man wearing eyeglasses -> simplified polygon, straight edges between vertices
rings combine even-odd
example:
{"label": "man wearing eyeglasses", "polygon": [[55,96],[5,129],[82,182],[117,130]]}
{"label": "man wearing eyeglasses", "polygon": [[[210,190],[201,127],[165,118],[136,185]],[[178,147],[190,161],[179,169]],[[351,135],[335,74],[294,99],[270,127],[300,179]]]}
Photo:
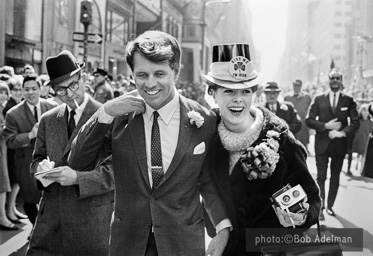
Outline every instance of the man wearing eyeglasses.
{"label": "man wearing eyeglasses", "polygon": [[[322,208],[319,216],[320,220],[324,220],[323,210],[326,206],[326,211],[330,216],[335,216],[333,208],[339,186],[339,178],[343,165],[343,161],[348,149],[348,137],[352,137],[359,127],[359,116],[356,108],[356,104],[353,99],[342,92],[342,81],[343,75],[338,69],[332,69],[329,74],[329,82],[330,90],[315,97],[309,109],[306,119],[306,123],[308,127],[316,130],[315,142],[315,146],[317,173],[317,182],[320,188],[320,195],[322,199]],[[327,200],[325,203],[325,181],[326,181],[329,158],[331,159],[330,168],[331,173]]]}
{"label": "man wearing eyeglasses", "polygon": [[88,77],[82,70],[85,65],[77,62],[71,52],[64,50],[57,56],[49,57],[46,61],[46,65],[50,79],[46,84],[51,86],[63,104],[44,114],[40,121],[37,139],[31,166],[32,176],[36,179],[38,188],[44,191],[41,201],[39,213],[30,241],[27,255],[109,255],[109,244],[110,224],[113,207],[114,180],[110,159],[96,165],[95,169],[88,169],[77,172],[67,165],[67,158],[73,140],[80,128],[102,105],[85,93],[85,83]]}

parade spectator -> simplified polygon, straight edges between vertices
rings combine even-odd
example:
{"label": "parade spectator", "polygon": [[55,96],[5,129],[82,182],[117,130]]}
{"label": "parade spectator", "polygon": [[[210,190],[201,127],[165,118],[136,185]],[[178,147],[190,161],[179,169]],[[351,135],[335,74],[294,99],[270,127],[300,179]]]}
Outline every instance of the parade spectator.
{"label": "parade spectator", "polygon": [[[64,50],[58,55],[47,58],[46,65],[50,78],[47,82],[46,86],[52,86],[63,104],[44,114],[39,123],[38,133],[30,172],[35,175],[38,186],[43,192],[39,214],[29,244],[27,255],[108,255],[111,216],[113,211],[114,193],[114,180],[111,162],[100,165],[93,170],[78,172],[67,166],[67,157],[73,140],[81,127],[99,108],[101,104],[86,94],[84,85],[88,74],[82,72],[85,63],[78,63],[70,51]],[[53,173],[37,176],[38,172],[49,170],[54,167]],[[43,184],[39,179],[50,181]]]}
{"label": "parade spectator", "polygon": [[10,66],[4,66],[0,67],[0,74],[6,74],[10,76],[11,77],[13,77],[15,75],[14,68]]}
{"label": "parade spectator", "polygon": [[293,104],[289,102],[283,101],[282,102],[278,101],[279,94],[281,91],[276,82],[268,82],[265,87],[264,91],[266,98],[266,102],[265,107],[282,119],[288,124],[290,130],[294,135],[298,133],[301,129],[302,125],[302,121],[297,112],[294,108]]}
{"label": "parade spectator", "polygon": [[11,188],[9,178],[7,162],[7,156],[6,152],[7,152],[5,140],[3,135],[5,126],[5,119],[3,113],[3,109],[7,100],[9,99],[10,93],[8,85],[2,81],[0,83],[0,230],[16,230],[19,228],[7,217],[5,206],[6,202],[6,198],[7,192],[11,192]]}
{"label": "parade spectator", "polygon": [[44,99],[48,99],[53,97],[50,92],[50,86],[48,85],[46,85],[46,83],[49,79],[49,78],[48,74],[40,74],[42,75],[38,76],[37,81],[40,85],[41,91],[40,97]]}
{"label": "parade spectator", "polygon": [[296,110],[302,121],[302,125],[301,129],[298,133],[294,134],[296,139],[298,139],[305,147],[308,153],[309,135],[310,137],[309,129],[305,123],[305,119],[311,102],[312,100],[309,94],[303,91],[302,88],[302,81],[300,80],[295,80],[293,83],[293,91],[292,93],[285,96],[284,99],[286,101],[291,102]]}
{"label": "parade spectator", "polygon": [[34,225],[38,209],[37,205],[39,202],[41,194],[37,189],[30,173],[30,165],[32,161],[32,154],[34,149],[35,141],[37,134],[39,122],[41,115],[50,109],[56,106],[58,104],[48,102],[45,100],[40,98],[40,85],[36,82],[37,76],[35,75],[29,75],[24,78],[22,86],[25,100],[9,110],[6,115],[6,127],[4,133],[6,143],[9,148],[15,149],[15,165],[16,177],[20,187],[20,193],[24,201],[24,210],[32,224]]}
{"label": "parade spectator", "polygon": [[265,106],[266,100],[266,96],[263,91],[263,85],[259,84],[258,83],[258,88],[256,92],[255,90],[252,100],[252,105],[259,106]]}
{"label": "parade spectator", "polygon": [[31,76],[35,76],[33,75],[37,76],[37,75],[33,66],[29,64],[26,64],[23,69],[23,75],[24,77]]}
{"label": "parade spectator", "polygon": [[[16,201],[19,190],[19,185],[16,177],[15,162],[15,149],[7,147],[7,159],[9,178],[10,183],[11,187],[11,191],[7,193],[6,213],[9,219],[14,223],[20,223],[19,219],[24,219],[28,217],[17,210],[16,205]],[[22,86],[23,76],[19,75],[15,75],[9,79],[8,84],[10,91],[10,97],[5,106],[3,112],[5,118],[8,111],[22,101],[23,97]]]}
{"label": "parade spectator", "polygon": [[366,103],[362,103],[359,108],[360,126],[355,135],[353,142],[352,148],[352,152],[357,154],[355,169],[361,173],[363,168],[363,164],[365,160],[365,154],[370,133],[371,133],[373,124],[371,119],[370,118],[368,109],[369,105]]}
{"label": "parade spectator", "polygon": [[[367,144],[365,155],[366,156],[362,170],[362,175],[366,177],[373,178],[373,130],[371,130],[369,138]],[[371,116],[373,116],[373,103],[369,103],[369,105],[368,110]]]}
{"label": "parade spectator", "polygon": [[[250,237],[246,236],[248,228],[284,228],[292,226],[302,228],[309,228],[315,223],[320,205],[319,190],[307,167],[306,160],[307,155],[301,143],[295,139],[284,120],[262,107],[252,105],[252,99],[257,86],[262,77],[250,66],[241,63],[252,63],[249,52],[249,45],[234,44],[232,45],[218,45],[213,47],[213,62],[210,66],[210,72],[204,77],[209,87],[208,92],[212,95],[218,105],[221,118],[218,122],[217,132],[210,145],[211,149],[208,156],[208,166],[212,171],[212,176],[229,213],[229,217],[232,221],[233,227],[224,255],[230,256],[245,255],[258,255],[257,251],[249,254],[246,250],[246,245]],[[270,197],[288,184],[292,186],[301,185],[307,194],[308,202],[303,204],[304,209],[298,213],[286,212],[278,207],[273,209]],[[264,160],[258,164],[254,165],[254,159],[249,157],[249,151],[259,153],[253,148],[257,146],[269,147],[265,145],[269,139],[271,133],[271,146],[266,153],[271,156],[272,160]],[[235,59],[239,59],[243,68],[234,72]],[[209,234],[213,235],[213,230],[207,218],[207,229]],[[258,157],[255,162],[262,158]],[[252,168],[250,173],[248,167]]]}
{"label": "parade spectator", "polygon": [[[115,208],[111,230],[110,255],[205,255],[205,243],[204,222],[200,200],[200,193],[217,230],[217,234],[211,242],[206,254],[213,255],[221,255],[229,233],[225,211],[212,183],[209,170],[202,167],[211,138],[216,130],[216,116],[195,102],[178,94],[174,84],[180,72],[181,50],[178,41],[169,34],[158,31],[146,31],[126,46],[126,59],[133,73],[138,91],[142,98],[132,96],[133,93],[108,101],[83,127],[75,141],[69,157],[69,165],[76,170],[89,168],[94,165],[99,154],[107,155],[99,149],[108,149],[108,153],[112,152],[116,188],[115,193]],[[107,131],[111,138],[106,140]],[[191,119],[197,123],[191,124]]]}
{"label": "parade spectator", "polygon": [[[341,71],[333,68],[329,73],[329,82],[330,90],[319,95],[315,96],[311,104],[306,121],[308,127],[316,130],[315,143],[315,148],[317,172],[317,182],[320,188],[320,193],[322,200],[322,207],[320,213],[320,220],[324,220],[323,210],[327,207],[326,212],[332,216],[336,215],[333,209],[339,186],[339,178],[343,163],[348,147],[347,137],[353,135],[359,127],[359,115],[356,109],[356,104],[352,98],[341,92],[343,79]],[[325,183],[327,176],[329,158],[331,159],[330,168],[330,180],[327,201],[325,201]]]}
{"label": "parade spectator", "polygon": [[93,70],[94,81],[93,82],[92,87],[94,90],[94,99],[101,103],[105,103],[105,102],[114,98],[114,93],[112,88],[110,84],[107,83],[107,79],[108,75],[107,71],[105,69],[97,68]]}

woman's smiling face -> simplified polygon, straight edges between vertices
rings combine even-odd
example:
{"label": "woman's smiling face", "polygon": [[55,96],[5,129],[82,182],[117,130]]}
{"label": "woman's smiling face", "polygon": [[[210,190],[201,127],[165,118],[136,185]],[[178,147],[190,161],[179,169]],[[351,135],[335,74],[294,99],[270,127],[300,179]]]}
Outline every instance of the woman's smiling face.
{"label": "woman's smiling face", "polygon": [[215,100],[219,107],[220,113],[223,121],[228,130],[235,132],[243,132],[248,128],[247,123],[249,119],[250,115],[249,111],[251,107],[253,93],[252,88],[242,89],[231,89],[223,87],[218,87],[216,91],[213,92],[213,96]]}

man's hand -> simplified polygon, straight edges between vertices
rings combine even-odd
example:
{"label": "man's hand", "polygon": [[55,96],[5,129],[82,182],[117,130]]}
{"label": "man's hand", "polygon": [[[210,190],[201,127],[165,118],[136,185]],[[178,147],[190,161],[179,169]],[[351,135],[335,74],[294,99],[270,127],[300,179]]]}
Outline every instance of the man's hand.
{"label": "man's hand", "polygon": [[343,131],[339,131],[334,130],[330,131],[328,135],[330,139],[339,138],[345,137],[346,136],[344,132]]}
{"label": "man's hand", "polygon": [[43,176],[43,178],[56,182],[60,183],[63,186],[69,186],[78,184],[77,173],[72,169],[68,166],[60,166],[58,167],[53,169],[53,172],[48,173]]}
{"label": "man's hand", "polygon": [[36,123],[33,127],[31,131],[29,132],[28,136],[30,140],[34,138],[36,138],[38,130],[39,123]]}
{"label": "man's hand", "polygon": [[36,172],[48,171],[53,168],[54,168],[55,164],[55,162],[54,161],[50,161],[49,158],[47,159],[43,159],[43,161],[39,162]]}
{"label": "man's hand", "polygon": [[341,122],[338,121],[338,118],[336,118],[329,121],[330,122],[325,123],[325,128],[328,130],[336,130],[338,131],[341,127],[342,126]]}
{"label": "man's hand", "polygon": [[227,243],[229,236],[229,228],[224,228],[226,229],[223,229],[213,238],[209,244],[208,248],[205,254],[205,256],[218,256],[222,255],[223,252]]}
{"label": "man's hand", "polygon": [[129,114],[129,113],[134,112],[137,114],[143,113],[145,110],[145,103],[143,99],[141,97],[133,95],[132,91],[131,93],[125,94],[106,102],[104,105],[104,109],[105,113],[113,117],[117,117]]}

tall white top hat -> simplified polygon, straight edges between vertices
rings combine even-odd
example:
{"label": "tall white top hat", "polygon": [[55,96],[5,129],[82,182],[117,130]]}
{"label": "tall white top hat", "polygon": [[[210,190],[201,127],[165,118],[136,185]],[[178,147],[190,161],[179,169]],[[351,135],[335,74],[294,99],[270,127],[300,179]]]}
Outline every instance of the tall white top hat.
{"label": "tall white top hat", "polygon": [[229,44],[227,45],[217,45],[213,46],[212,64],[210,66],[210,72],[206,75],[202,75],[207,81],[220,86],[232,89],[243,89],[252,87],[259,84],[263,78],[253,67],[253,63],[250,58],[249,44]]}

